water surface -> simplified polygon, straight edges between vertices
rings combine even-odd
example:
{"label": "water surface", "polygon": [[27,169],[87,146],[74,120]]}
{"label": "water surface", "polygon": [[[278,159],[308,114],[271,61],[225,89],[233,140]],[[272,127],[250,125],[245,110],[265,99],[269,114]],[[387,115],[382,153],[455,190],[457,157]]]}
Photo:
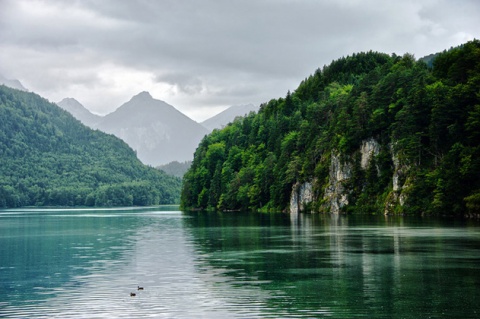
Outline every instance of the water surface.
{"label": "water surface", "polygon": [[[474,221],[388,217],[301,215],[238,213],[182,213],[174,207],[144,209],[68,210],[0,210],[0,318],[13,318],[276,318],[478,318],[480,314],[480,226]],[[137,292],[138,284],[146,289]],[[131,298],[130,291],[138,294]]]}

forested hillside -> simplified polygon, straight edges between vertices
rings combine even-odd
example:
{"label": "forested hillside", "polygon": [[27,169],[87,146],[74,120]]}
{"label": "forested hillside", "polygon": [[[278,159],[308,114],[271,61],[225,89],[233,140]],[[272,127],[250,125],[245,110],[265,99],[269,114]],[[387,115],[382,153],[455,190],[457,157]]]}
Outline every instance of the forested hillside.
{"label": "forested hillside", "polygon": [[41,206],[51,205],[74,206],[110,206],[153,205],[179,202],[181,180],[150,167],[144,166],[136,157],[135,153],[121,140],[113,136],[86,127],[64,110],[33,93],[28,93],[0,86],[0,207]]}
{"label": "forested hillside", "polygon": [[226,210],[252,209],[261,210],[403,214],[431,214],[452,215],[479,214],[480,207],[480,42],[475,40],[460,47],[438,54],[431,68],[411,55],[397,56],[373,52],[361,53],[337,60],[305,79],[294,92],[262,105],[259,113],[239,120],[221,130],[217,130],[203,139],[195,154],[191,168],[185,175],[181,202],[183,207]]}

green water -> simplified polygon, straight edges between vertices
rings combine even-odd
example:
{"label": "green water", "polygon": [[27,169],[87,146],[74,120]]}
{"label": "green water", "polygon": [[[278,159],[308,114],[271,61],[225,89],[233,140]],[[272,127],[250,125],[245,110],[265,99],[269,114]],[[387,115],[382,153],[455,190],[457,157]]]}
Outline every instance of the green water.
{"label": "green water", "polygon": [[[388,217],[302,215],[238,213],[182,213],[174,207],[110,210],[0,210],[0,318],[344,318],[480,318],[480,225],[473,221]],[[136,290],[139,284],[144,290]]]}

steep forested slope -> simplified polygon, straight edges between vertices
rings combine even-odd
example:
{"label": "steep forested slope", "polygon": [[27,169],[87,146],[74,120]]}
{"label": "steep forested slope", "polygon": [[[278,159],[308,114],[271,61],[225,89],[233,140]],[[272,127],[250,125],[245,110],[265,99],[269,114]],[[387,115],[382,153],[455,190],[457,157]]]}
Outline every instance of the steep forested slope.
{"label": "steep forested slope", "polygon": [[124,205],[151,205],[165,203],[175,203],[179,198],[181,181],[152,168],[144,166],[136,157],[134,152],[121,140],[113,136],[87,128],[65,111],[37,95],[0,86],[0,207],[7,207],[57,205],[115,206]]}
{"label": "steep forested slope", "polygon": [[333,62],[304,80],[295,91],[282,98],[263,104],[258,114],[237,121],[222,130],[216,130],[202,141],[196,152],[191,168],[184,177],[182,203],[184,207],[207,208],[226,210],[249,209],[305,211],[460,215],[480,212],[480,42],[476,40],[438,55],[431,68],[411,55],[391,56],[374,52],[356,54]]}

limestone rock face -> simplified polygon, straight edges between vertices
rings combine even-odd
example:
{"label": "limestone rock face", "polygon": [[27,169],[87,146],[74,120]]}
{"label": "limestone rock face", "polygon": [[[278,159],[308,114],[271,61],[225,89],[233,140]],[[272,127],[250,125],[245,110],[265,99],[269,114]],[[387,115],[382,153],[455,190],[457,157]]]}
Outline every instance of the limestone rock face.
{"label": "limestone rock face", "polygon": [[409,181],[407,177],[408,175],[409,166],[400,162],[398,155],[396,154],[392,145],[390,145],[390,151],[393,164],[392,189],[386,200],[384,214],[386,215],[394,213],[393,208],[398,205],[402,206],[406,203],[408,189],[411,181]]}
{"label": "limestone rock face", "polygon": [[329,212],[335,214],[339,214],[342,208],[348,205],[348,191],[345,186],[345,184],[351,176],[352,172],[352,167],[351,163],[347,162],[341,162],[339,154],[332,153],[331,158],[331,162],[329,174],[329,181],[328,185],[325,190],[324,197],[325,202],[324,209]]}
{"label": "limestone rock face", "polygon": [[380,145],[375,139],[371,138],[363,141],[360,149],[361,157],[361,168],[365,170],[368,166],[373,157],[377,156],[379,154],[380,150]]}
{"label": "limestone rock face", "polygon": [[[360,146],[353,154],[342,154],[334,149],[330,156],[330,163],[328,179],[321,190],[314,190],[313,183],[302,183],[298,182],[293,185],[290,200],[290,213],[296,213],[303,212],[308,208],[307,204],[321,201],[320,211],[335,214],[341,214],[349,203],[349,197],[352,196],[354,191],[349,184],[354,174],[354,169],[366,171],[372,165],[372,161],[379,156],[382,146],[374,138],[370,138],[363,141]],[[384,209],[385,214],[393,214],[395,207],[404,205],[408,196],[408,191],[413,182],[409,177],[409,165],[402,163],[398,155],[394,152],[394,147],[390,145],[390,152],[393,165],[393,170],[391,190],[386,199]],[[380,176],[380,167],[376,166],[377,176]]]}
{"label": "limestone rock face", "polygon": [[293,185],[290,200],[290,213],[296,214],[300,212],[304,212],[306,210],[306,206],[314,200],[313,191],[313,187],[311,183],[307,182],[301,184],[297,183]]}

